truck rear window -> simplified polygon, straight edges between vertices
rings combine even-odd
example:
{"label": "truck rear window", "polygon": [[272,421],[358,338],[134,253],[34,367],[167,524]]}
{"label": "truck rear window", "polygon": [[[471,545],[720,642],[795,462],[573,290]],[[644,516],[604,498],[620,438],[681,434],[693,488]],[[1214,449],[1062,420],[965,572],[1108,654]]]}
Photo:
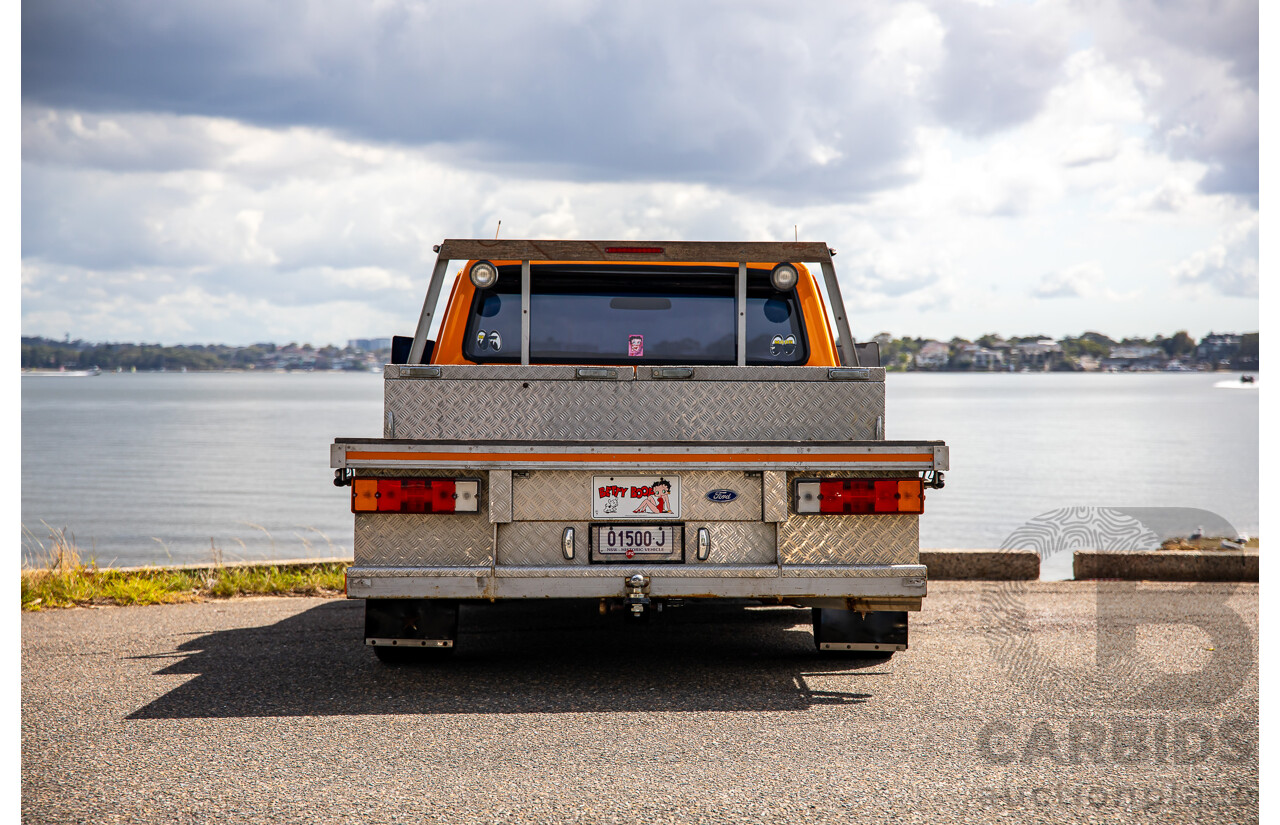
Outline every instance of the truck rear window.
{"label": "truck rear window", "polygon": [[[530,327],[530,361],[540,363],[736,364],[735,287],[737,268],[697,267],[554,265],[531,266]],[[751,365],[797,365],[809,360],[804,327],[794,291],[782,294],[773,289],[767,272],[748,270],[745,362]],[[520,266],[499,266],[499,279],[492,288],[475,292],[463,352],[469,360],[485,363],[520,362]]]}

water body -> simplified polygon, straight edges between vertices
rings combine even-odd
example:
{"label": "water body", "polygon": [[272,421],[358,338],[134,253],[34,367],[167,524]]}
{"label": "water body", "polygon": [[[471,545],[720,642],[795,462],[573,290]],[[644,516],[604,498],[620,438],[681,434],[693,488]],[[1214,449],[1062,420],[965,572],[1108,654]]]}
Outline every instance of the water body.
{"label": "water body", "polygon": [[[155,563],[350,555],[353,540],[348,488],[334,488],[328,456],[333,437],[376,437],[381,433],[382,377],[372,373],[170,373],[162,374],[108,374],[87,378],[22,378],[22,517],[24,553],[34,554],[51,529],[66,529],[80,547],[105,567]],[[1258,392],[1239,384],[1238,374],[889,374],[885,434],[894,439],[943,439],[950,445],[952,466],[944,490],[928,492],[920,543],[927,548],[997,548],[1014,529],[1041,513],[1068,506],[1201,508],[1221,515],[1238,530],[1255,536],[1258,528]]]}

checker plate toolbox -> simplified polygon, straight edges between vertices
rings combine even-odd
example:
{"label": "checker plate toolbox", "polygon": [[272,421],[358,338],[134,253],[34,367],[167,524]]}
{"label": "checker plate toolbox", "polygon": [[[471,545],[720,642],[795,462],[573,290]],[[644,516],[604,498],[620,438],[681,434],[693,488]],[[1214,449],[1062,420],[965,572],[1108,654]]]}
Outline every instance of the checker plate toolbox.
{"label": "checker plate toolbox", "polygon": [[[337,438],[330,447],[335,483],[352,485],[355,560],[347,573],[347,596],[367,600],[366,644],[452,648],[457,603],[536,598],[592,599],[640,613],[658,604],[716,597],[815,607],[815,630],[832,636],[820,649],[889,650],[905,648],[905,611],[919,610],[928,573],[919,562],[918,523],[927,486],[939,487],[949,454],[943,442],[885,440],[885,372],[872,348],[853,345],[831,256],[824,244],[523,241],[447,241],[442,244],[415,335],[384,368],[383,438]],[[732,314],[726,364],[658,357],[660,312],[636,312],[628,350],[571,363],[540,363],[539,313],[560,293],[542,283],[592,284],[592,277],[662,278],[666,263],[679,275],[676,299],[705,279],[719,278]],[[774,335],[772,348],[751,350],[752,306],[784,318],[787,294],[801,323],[803,355],[792,356],[794,339]],[[496,356],[499,331],[474,331],[493,311],[484,301],[503,284],[520,317],[502,333],[502,359]],[[434,341],[428,338],[450,260],[468,262],[456,277]],[[671,299],[628,293],[608,306],[668,311]],[[869,614],[903,615],[900,631],[867,632]],[[490,361],[478,363],[474,343],[488,336]],[[820,265],[826,302],[804,263]],[[764,286],[789,261],[794,278]]]}

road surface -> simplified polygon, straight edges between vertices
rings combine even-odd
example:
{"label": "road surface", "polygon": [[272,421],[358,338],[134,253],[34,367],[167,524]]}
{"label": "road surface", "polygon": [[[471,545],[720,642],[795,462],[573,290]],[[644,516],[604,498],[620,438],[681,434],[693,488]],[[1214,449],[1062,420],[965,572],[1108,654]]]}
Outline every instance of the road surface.
{"label": "road surface", "polygon": [[938,823],[995,821],[1246,822],[1258,819],[1258,585],[933,582],[922,614],[912,614],[911,649],[888,659],[826,658],[815,653],[804,609],[685,606],[641,625],[571,604],[514,604],[464,610],[457,655],[428,667],[388,668],[361,645],[361,601],[265,598],[158,607],[86,609],[24,614],[22,621],[22,814],[28,822],[751,822],[774,821]]}

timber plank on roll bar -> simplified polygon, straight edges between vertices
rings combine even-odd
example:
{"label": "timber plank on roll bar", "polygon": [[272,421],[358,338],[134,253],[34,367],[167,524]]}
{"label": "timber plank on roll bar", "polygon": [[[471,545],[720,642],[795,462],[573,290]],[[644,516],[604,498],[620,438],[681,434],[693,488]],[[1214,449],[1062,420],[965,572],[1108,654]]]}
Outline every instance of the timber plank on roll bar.
{"label": "timber plank on roll bar", "polygon": [[[919,563],[918,526],[928,488],[941,488],[950,455],[942,441],[886,441],[883,370],[876,345],[853,342],[830,250],[825,244],[506,240],[445,240],[438,255],[414,337],[397,337],[384,376],[383,438],[336,438],[330,450],[336,485],[351,485],[355,562],[346,575],[348,597],[366,600],[365,640],[385,662],[455,648],[459,604],[535,598],[589,599],[639,615],[692,599],[749,599],[811,608],[818,650],[887,653],[907,648],[907,613],[919,609],[927,590],[927,569]],[[429,339],[450,261],[467,261],[454,278],[435,338]]]}

